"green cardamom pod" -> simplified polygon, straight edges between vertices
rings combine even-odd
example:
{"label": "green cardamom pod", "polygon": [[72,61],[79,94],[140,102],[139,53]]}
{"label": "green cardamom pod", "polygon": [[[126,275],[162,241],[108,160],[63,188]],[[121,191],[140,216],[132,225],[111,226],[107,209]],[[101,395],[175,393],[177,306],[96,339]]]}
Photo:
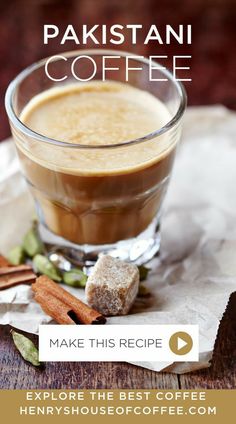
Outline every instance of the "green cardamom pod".
{"label": "green cardamom pod", "polygon": [[39,254],[37,254],[33,259],[33,264],[36,271],[42,274],[46,275],[53,280],[59,282],[62,280],[61,274],[60,272],[54,265],[46,256]]}
{"label": "green cardamom pod", "polygon": [[8,259],[11,264],[14,265],[19,265],[25,262],[25,253],[23,248],[21,247],[23,246],[14,246],[10,251],[8,255]]}
{"label": "green cardamom pod", "polygon": [[38,350],[32,341],[23,335],[14,331],[11,331],[14,343],[16,347],[24,359],[29,362],[33,365],[35,366],[39,366],[41,365],[38,358],[39,357]]}
{"label": "green cardamom pod", "polygon": [[83,273],[83,271],[79,269],[75,268],[65,272],[63,274],[63,282],[68,285],[74,287],[85,287],[87,279],[87,275]]}
{"label": "green cardamom pod", "polygon": [[37,225],[38,224],[34,223],[32,228],[25,234],[23,241],[23,248],[26,253],[29,257],[34,257],[36,254],[43,253],[44,249],[44,247],[41,239],[40,238],[38,230]]}
{"label": "green cardamom pod", "polygon": [[147,279],[149,271],[150,271],[150,268],[147,267],[143,265],[139,266],[138,266],[140,277],[140,281],[143,281]]}
{"label": "green cardamom pod", "polygon": [[142,284],[139,287],[138,296],[141,297],[149,297],[151,294],[149,290],[148,291],[147,287]]}

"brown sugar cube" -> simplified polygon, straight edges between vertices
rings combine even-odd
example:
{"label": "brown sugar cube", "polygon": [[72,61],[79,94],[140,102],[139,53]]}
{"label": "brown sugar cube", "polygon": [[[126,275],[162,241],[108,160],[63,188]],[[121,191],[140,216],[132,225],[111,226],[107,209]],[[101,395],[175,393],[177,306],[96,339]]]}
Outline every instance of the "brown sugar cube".
{"label": "brown sugar cube", "polygon": [[131,307],[137,295],[139,286],[139,272],[136,265],[130,264],[107,255],[105,255],[98,259],[96,264],[88,278],[85,291],[87,302],[92,308],[94,308],[104,315],[108,316],[121,315],[127,314]]}

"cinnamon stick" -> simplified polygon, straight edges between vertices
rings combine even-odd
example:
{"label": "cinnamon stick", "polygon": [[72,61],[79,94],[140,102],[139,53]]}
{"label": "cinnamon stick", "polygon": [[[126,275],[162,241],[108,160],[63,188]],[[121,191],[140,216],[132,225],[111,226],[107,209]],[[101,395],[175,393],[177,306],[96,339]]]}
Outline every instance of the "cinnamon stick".
{"label": "cinnamon stick", "polygon": [[10,262],[2,255],[0,253],[0,268],[5,267],[11,266]]}
{"label": "cinnamon stick", "polygon": [[31,266],[27,265],[20,265],[18,266],[9,266],[1,267],[0,270],[0,290],[2,290],[21,284],[30,284],[34,282],[36,278],[36,276]]}
{"label": "cinnamon stick", "polygon": [[54,320],[61,324],[105,324],[106,320],[104,316],[81,301],[62,288],[61,286],[54,282],[49,278],[44,275],[37,278],[35,283],[31,286],[35,294],[35,299],[40,305],[44,311],[46,313],[51,316]]}

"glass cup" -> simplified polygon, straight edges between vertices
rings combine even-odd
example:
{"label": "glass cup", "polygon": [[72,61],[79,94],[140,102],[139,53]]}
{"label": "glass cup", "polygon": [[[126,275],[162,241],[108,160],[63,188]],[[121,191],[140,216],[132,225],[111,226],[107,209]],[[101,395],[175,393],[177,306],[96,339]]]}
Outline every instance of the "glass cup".
{"label": "glass cup", "polygon": [[[53,81],[45,73],[46,59],[32,65],[19,74],[9,85],[6,95],[6,108],[24,175],[34,199],[39,220],[41,235],[50,253],[62,254],[72,262],[81,265],[89,266],[95,262],[100,254],[106,254],[139,264],[145,263],[158,253],[160,248],[160,221],[161,207],[168,184],[178,141],[180,137],[182,117],[186,106],[186,96],[182,85],[175,80],[170,72],[162,68],[155,70],[155,79],[160,81],[149,81],[149,60],[124,52],[98,49],[74,51],[63,54],[64,59],[58,57],[50,62],[50,73],[56,78],[68,77],[62,81]],[[162,102],[168,110],[170,118],[166,125],[140,138],[117,144],[93,145],[80,145],[48,138],[31,130],[21,121],[21,112],[31,99],[45,90],[74,82],[78,72],[80,79],[86,80],[93,73],[93,81],[102,80],[104,55],[109,57],[106,62],[106,79],[122,82],[126,82],[126,59],[129,55],[129,67],[134,69],[129,71],[128,83],[142,90],[146,90]],[[113,59],[114,55],[119,57],[119,67]],[[74,60],[79,56],[83,56],[80,61]],[[96,71],[90,67],[96,65]],[[92,58],[93,62],[86,57]]]}

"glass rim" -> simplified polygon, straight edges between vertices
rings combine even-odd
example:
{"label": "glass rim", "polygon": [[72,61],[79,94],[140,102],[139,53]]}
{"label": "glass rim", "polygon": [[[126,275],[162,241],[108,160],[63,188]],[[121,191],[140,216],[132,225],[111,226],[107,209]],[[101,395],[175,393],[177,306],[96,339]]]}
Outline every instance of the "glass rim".
{"label": "glass rim", "polygon": [[[50,58],[55,56],[55,58],[52,62],[57,61],[56,57],[64,55],[62,56],[69,58],[78,55],[113,55],[115,54],[124,57],[128,56],[139,62],[149,65],[149,59],[145,57],[141,57],[131,52],[109,49],[79,49],[56,54],[42,59],[32,64],[19,73],[9,84],[5,96],[5,107],[9,120],[22,132],[27,136],[38,140],[42,142],[68,148],[83,149],[105,149],[129,146],[135,144],[141,143],[148,140],[151,140],[165,133],[174,127],[179,122],[183,115],[186,108],[187,100],[187,96],[183,84],[179,81],[175,80],[172,73],[167,68],[161,68],[160,72],[170,80],[176,88],[180,98],[180,103],[178,109],[173,117],[163,126],[141,137],[123,142],[120,142],[115,144],[93,145],[73,143],[62,141],[42,135],[31,129],[22,122],[16,114],[13,107],[13,96],[18,85],[28,76],[34,71],[45,65],[46,61]],[[152,59],[152,62],[156,65],[162,66],[161,64]]]}

